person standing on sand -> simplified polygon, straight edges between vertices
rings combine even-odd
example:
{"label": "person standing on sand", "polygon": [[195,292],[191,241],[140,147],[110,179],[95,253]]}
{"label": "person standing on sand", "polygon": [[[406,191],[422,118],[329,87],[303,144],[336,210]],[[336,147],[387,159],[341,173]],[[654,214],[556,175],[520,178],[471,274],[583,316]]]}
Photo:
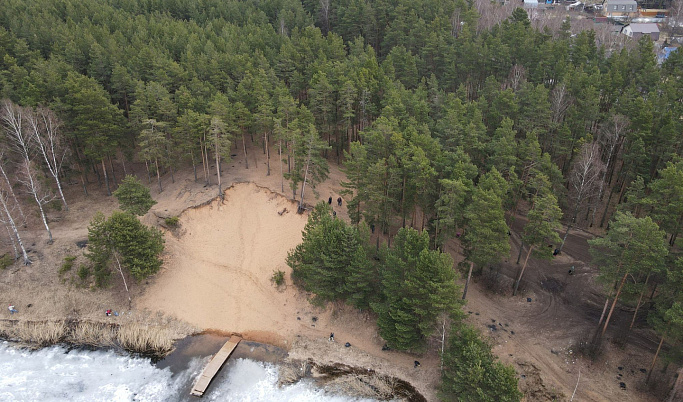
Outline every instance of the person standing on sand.
{"label": "person standing on sand", "polygon": [[340,197],[338,197],[337,202],[338,206],[341,207],[342,205],[342,198]]}
{"label": "person standing on sand", "polygon": [[332,203],[332,196],[330,196],[328,200],[328,205],[331,205]]}

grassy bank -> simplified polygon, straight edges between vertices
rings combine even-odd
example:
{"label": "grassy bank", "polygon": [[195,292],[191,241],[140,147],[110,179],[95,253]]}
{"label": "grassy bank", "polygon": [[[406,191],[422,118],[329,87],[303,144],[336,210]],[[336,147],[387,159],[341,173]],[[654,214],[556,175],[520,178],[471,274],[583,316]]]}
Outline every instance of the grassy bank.
{"label": "grassy bank", "polygon": [[130,352],[158,358],[164,357],[173,350],[176,338],[173,332],[161,326],[135,323],[117,324],[83,320],[44,320],[38,321],[5,319],[0,321],[0,338],[24,344],[30,347],[42,347],[60,344],[79,346],[117,348]]}

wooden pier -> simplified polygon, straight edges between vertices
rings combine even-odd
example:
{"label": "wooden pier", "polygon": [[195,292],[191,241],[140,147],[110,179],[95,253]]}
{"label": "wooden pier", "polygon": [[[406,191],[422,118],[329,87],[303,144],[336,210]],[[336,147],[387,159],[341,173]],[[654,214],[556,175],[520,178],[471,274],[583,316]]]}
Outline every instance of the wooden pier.
{"label": "wooden pier", "polygon": [[204,369],[196,382],[191,392],[191,395],[201,397],[206,391],[213,378],[221,368],[225,362],[242,339],[237,336],[231,336],[229,339],[212,359]]}

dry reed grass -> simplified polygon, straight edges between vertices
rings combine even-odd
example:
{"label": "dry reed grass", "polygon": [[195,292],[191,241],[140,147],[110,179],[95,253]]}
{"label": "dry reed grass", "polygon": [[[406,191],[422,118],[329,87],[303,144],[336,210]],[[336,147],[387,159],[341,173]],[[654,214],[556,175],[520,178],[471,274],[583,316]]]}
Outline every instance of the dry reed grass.
{"label": "dry reed grass", "polygon": [[62,343],[82,346],[105,347],[119,347],[130,352],[163,357],[172,351],[175,339],[171,330],[159,326],[130,323],[119,325],[93,321],[34,321],[0,320],[0,337],[38,347],[42,347]]}
{"label": "dry reed grass", "polygon": [[117,330],[114,326],[104,323],[84,321],[85,322],[78,322],[73,328],[70,335],[70,343],[92,346],[111,347],[116,345],[116,336]]}
{"label": "dry reed grass", "polygon": [[42,346],[53,345],[62,341],[66,332],[66,324],[62,321],[42,321],[33,322],[29,321],[27,322],[23,322],[16,326],[17,332],[17,336],[25,342],[29,342],[38,346]]}
{"label": "dry reed grass", "polygon": [[5,338],[16,340],[40,347],[54,344],[62,342],[67,332],[67,327],[64,321],[26,321],[20,322],[12,321],[6,322],[0,327],[0,334]]}
{"label": "dry reed grass", "polygon": [[117,340],[120,346],[126,350],[137,353],[148,354],[155,354],[164,355],[170,353],[173,349],[174,340],[168,330],[164,328],[146,325],[132,324],[124,326],[120,326],[117,333]]}

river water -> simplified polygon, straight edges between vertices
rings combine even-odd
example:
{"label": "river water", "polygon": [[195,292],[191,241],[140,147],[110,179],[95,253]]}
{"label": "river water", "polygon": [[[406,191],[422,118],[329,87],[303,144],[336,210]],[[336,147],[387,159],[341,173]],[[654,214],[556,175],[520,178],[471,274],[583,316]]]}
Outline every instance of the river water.
{"label": "river water", "polygon": [[[68,349],[58,346],[32,351],[14,348],[10,343],[0,341],[0,401],[200,401],[189,395],[189,391],[198,374],[211,357],[196,345],[186,345],[174,358],[154,364],[150,359],[131,356],[108,350],[96,350]],[[318,388],[309,380],[303,380],[293,385],[277,387],[278,366],[273,363],[249,359],[234,355],[211,384],[209,391],[202,399],[212,401],[295,401],[338,402],[361,401],[357,399],[329,394]],[[253,351],[254,346],[244,345],[242,349]],[[200,353],[190,356],[199,350]]]}

